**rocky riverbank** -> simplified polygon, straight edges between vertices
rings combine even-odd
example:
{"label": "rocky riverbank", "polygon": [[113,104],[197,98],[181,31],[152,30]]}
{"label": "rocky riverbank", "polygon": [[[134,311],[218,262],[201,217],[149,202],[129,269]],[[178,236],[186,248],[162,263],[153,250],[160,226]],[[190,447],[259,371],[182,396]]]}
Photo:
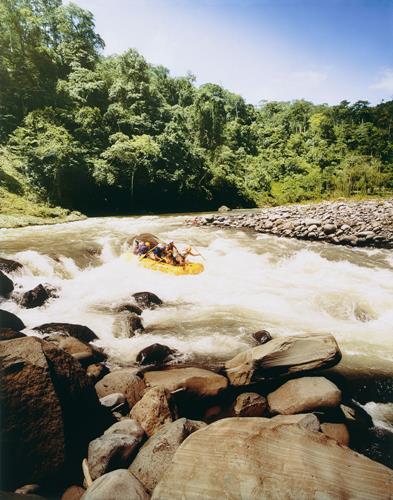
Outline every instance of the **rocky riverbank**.
{"label": "rocky riverbank", "polygon": [[[381,436],[381,429],[375,428],[371,418],[353,398],[345,382],[330,370],[340,366],[341,352],[335,338],[329,334],[304,334],[272,337],[265,329],[251,334],[249,347],[224,363],[209,368],[183,364],[178,352],[164,345],[152,344],[139,353],[134,364],[122,367],[113,365],[104,352],[95,345],[98,336],[87,326],[65,323],[47,323],[34,327],[35,336],[25,336],[23,322],[14,314],[0,309],[0,322],[2,474],[2,490],[15,492],[14,499],[33,492],[39,498],[99,500],[185,498],[223,498],[250,499],[278,497],[293,498],[392,498],[393,476],[389,434]],[[21,263],[0,258],[0,295],[19,301],[27,308],[38,307],[51,297],[56,300],[56,291],[42,285],[20,296],[12,291]],[[148,291],[132,294],[129,302],[118,308],[118,315],[128,315],[130,336],[143,333],[142,310],[167,307],[160,298]]]}
{"label": "rocky riverbank", "polygon": [[246,213],[226,213],[224,207],[223,212],[215,215],[198,216],[187,221],[187,224],[228,228],[247,229],[283,237],[314,241],[324,241],[339,245],[349,245],[353,247],[366,247],[393,248],[393,198],[384,200],[355,202],[344,201],[326,202],[316,204],[272,207]]}

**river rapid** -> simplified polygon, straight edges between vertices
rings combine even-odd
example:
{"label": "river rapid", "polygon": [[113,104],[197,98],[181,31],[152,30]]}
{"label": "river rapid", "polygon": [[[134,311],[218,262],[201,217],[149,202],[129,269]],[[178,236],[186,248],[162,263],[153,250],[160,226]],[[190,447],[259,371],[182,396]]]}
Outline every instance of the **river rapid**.
{"label": "river rapid", "polygon": [[[25,268],[12,274],[17,294],[29,290],[40,283],[49,283],[58,288],[58,296],[40,308],[24,310],[13,300],[4,301],[0,306],[18,315],[27,326],[27,334],[34,327],[46,322],[69,322],[89,326],[99,337],[98,344],[106,350],[112,363],[126,365],[133,362],[140,349],[158,341],[180,351],[184,361],[216,362],[227,359],[252,345],[251,333],[261,329],[269,330],[273,336],[317,332],[330,332],[335,336],[343,353],[342,366],[369,373],[391,373],[393,354],[393,256],[392,250],[358,249],[280,238],[232,229],[203,228],[184,225],[186,216],[145,216],[121,218],[94,218],[73,223],[0,230],[1,255],[22,262]],[[174,240],[180,247],[191,243],[204,257],[205,272],[196,276],[173,276],[145,269],[126,258],[127,238],[141,232],[152,232],[167,241]],[[128,338],[124,322],[116,309],[119,305],[131,302],[131,294],[140,291],[155,292],[166,306],[142,312],[145,332],[132,338]]]}

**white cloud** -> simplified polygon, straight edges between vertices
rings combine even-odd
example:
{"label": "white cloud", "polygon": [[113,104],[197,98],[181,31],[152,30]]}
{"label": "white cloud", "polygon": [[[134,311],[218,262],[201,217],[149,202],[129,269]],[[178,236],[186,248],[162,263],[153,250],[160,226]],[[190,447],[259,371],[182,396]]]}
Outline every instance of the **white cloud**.
{"label": "white cloud", "polygon": [[315,86],[317,86],[326,80],[327,80],[328,76],[326,72],[319,71],[315,70],[306,70],[304,71],[296,71],[289,75],[289,78],[298,81]]}
{"label": "white cloud", "polygon": [[380,90],[388,92],[393,93],[393,69],[387,69],[381,73],[378,79],[370,88],[373,89]]}

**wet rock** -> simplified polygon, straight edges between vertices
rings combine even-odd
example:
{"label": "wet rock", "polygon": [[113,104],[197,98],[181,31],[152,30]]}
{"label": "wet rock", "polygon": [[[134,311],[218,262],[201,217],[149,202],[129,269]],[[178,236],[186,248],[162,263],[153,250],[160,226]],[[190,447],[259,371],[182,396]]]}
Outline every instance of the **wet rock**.
{"label": "wet rock", "polygon": [[150,494],[153,491],[159,481],[170,464],[173,457],[180,444],[191,434],[197,430],[207,426],[205,423],[181,418],[172,423],[166,424],[150,438],[148,440],[139,451],[136,457],[131,464],[128,470],[136,476]]}
{"label": "wet rock", "polygon": [[266,330],[261,330],[252,334],[253,339],[258,343],[256,344],[262,345],[266,343],[271,340],[272,340],[271,334]]}
{"label": "wet rock", "polygon": [[155,343],[145,348],[138,353],[136,360],[140,365],[148,365],[152,364],[157,365],[164,363],[171,355],[175,354],[176,351],[172,349],[167,346],[157,343]]}
{"label": "wet rock", "polygon": [[287,415],[291,414],[311,412],[315,410],[327,408],[334,408],[340,405],[342,396],[341,392],[336,385],[324,377],[303,377],[289,381],[267,396],[269,406],[271,414],[283,414]]}
{"label": "wet rock", "polygon": [[130,417],[138,422],[149,437],[159,430],[162,426],[173,421],[176,417],[176,411],[171,403],[166,390],[160,387],[154,387],[146,392],[140,401],[137,402],[131,410]]}
{"label": "wet rock", "polygon": [[264,416],[267,411],[267,400],[262,396],[256,393],[242,393],[237,397],[233,407],[233,416],[240,417],[260,417]]}
{"label": "wet rock", "polygon": [[94,390],[90,385],[83,369],[71,356],[53,345],[34,337],[28,337],[0,343],[1,376],[2,384],[1,399],[2,417],[1,421],[2,451],[7,459],[3,462],[5,483],[11,488],[30,482],[39,483],[52,480],[63,474],[79,474],[80,466],[88,442],[99,434],[113,422],[111,415],[100,405]]}
{"label": "wet rock", "polygon": [[252,348],[237,355],[226,363],[226,369],[227,375],[232,385],[245,385],[272,375],[298,372],[336,365],[341,358],[341,354],[335,338],[329,334],[313,334],[282,337],[274,339],[263,345]]}
{"label": "wet rock", "polygon": [[74,485],[72,485],[65,490],[61,498],[61,500],[80,500],[86,490],[80,486]]}
{"label": "wet rock", "polygon": [[345,446],[349,446],[350,441],[350,437],[347,426],[341,423],[322,423],[321,426],[321,431],[326,435],[334,439],[340,444]]}
{"label": "wet rock", "polygon": [[0,296],[7,297],[14,289],[14,285],[11,279],[7,276],[1,271],[0,272]]}
{"label": "wet rock", "polygon": [[51,334],[44,338],[47,341],[54,344],[71,355],[83,365],[85,366],[106,360],[107,358],[106,354],[101,349],[72,337],[62,334]]}
{"label": "wet rock", "polygon": [[25,326],[21,320],[15,315],[14,314],[4,310],[0,309],[0,324],[2,329],[7,328],[16,331],[22,330],[26,327]]}
{"label": "wet rock", "polygon": [[22,264],[14,260],[2,258],[0,258],[0,271],[2,271],[6,273],[10,273],[22,268],[23,266]]}
{"label": "wet rock", "polygon": [[117,310],[118,312],[122,312],[126,311],[132,313],[133,313],[139,316],[143,313],[142,309],[137,306],[133,304],[122,304],[124,305],[119,306]]}
{"label": "wet rock", "polygon": [[38,331],[43,334],[47,335],[56,334],[65,334],[75,338],[83,342],[91,342],[98,339],[97,335],[88,327],[76,324],[62,323],[57,323],[48,323],[35,327],[34,330]]}
{"label": "wet rock", "polygon": [[144,328],[143,323],[141,319],[137,314],[133,313],[128,313],[126,319],[128,329],[130,336],[132,336],[136,333],[140,333],[144,331]]}
{"label": "wet rock", "polygon": [[142,485],[135,476],[126,470],[120,469],[106,474],[97,479],[86,491],[81,500],[123,500],[127,499],[134,500],[149,500],[149,496]]}
{"label": "wet rock", "polygon": [[125,434],[113,433],[104,435],[90,442],[88,449],[88,464],[91,477],[93,481],[104,474],[116,469],[126,469],[130,464],[132,459],[135,455],[141,443],[141,439]]}
{"label": "wet rock", "polygon": [[145,382],[137,375],[138,371],[132,368],[126,368],[111,372],[99,381],[95,386],[96,391],[99,398],[106,396],[113,393],[120,393],[124,394],[129,405],[131,407],[138,401],[140,400],[146,387]]}
{"label": "wet rock", "polygon": [[215,396],[227,387],[229,381],[223,376],[215,373],[211,371],[199,368],[188,367],[186,368],[176,368],[168,370],[156,371],[148,372],[144,374],[144,380],[149,387],[159,387],[164,388],[169,392],[173,392],[179,390],[185,390],[200,397],[211,396]]}
{"label": "wet rock", "polygon": [[[296,424],[289,424],[262,418],[227,418],[214,423],[190,435],[177,450],[169,466],[153,492],[152,499],[173,500],[188,498],[202,498],[207,500],[221,498],[251,499],[270,498],[363,498],[388,499],[391,494],[393,471],[382,465],[339,445],[319,432],[312,432]],[[281,473],[285,467],[285,474]]]}
{"label": "wet rock", "polygon": [[128,418],[114,424],[105,431],[104,435],[116,434],[127,435],[133,437],[142,441],[145,434],[143,429],[137,421],[130,418]]}
{"label": "wet rock", "polygon": [[139,293],[134,293],[132,296],[135,300],[137,304],[142,310],[145,309],[152,309],[163,304],[162,300],[156,295],[154,293],[148,292],[137,292]]}
{"label": "wet rock", "polygon": [[26,337],[26,335],[21,332],[15,331],[13,329],[7,328],[0,328],[0,341],[4,341],[11,340],[13,339]]}
{"label": "wet rock", "polygon": [[41,284],[40,284],[31,290],[26,292],[22,295],[21,301],[21,305],[26,308],[33,308],[42,306],[51,296],[50,292]]}

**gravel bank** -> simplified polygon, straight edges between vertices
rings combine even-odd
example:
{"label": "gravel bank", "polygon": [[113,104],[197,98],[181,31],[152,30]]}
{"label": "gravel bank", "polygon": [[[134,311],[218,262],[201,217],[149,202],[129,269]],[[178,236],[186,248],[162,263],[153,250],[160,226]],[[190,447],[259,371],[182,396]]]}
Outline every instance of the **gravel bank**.
{"label": "gravel bank", "polygon": [[316,241],[324,241],[334,244],[364,247],[393,248],[393,197],[385,200],[355,202],[341,201],[304,205],[284,206],[261,209],[250,213],[221,213],[196,217],[187,221],[187,224],[206,226],[211,226],[237,228],[247,228],[262,233],[272,234],[276,236]]}

